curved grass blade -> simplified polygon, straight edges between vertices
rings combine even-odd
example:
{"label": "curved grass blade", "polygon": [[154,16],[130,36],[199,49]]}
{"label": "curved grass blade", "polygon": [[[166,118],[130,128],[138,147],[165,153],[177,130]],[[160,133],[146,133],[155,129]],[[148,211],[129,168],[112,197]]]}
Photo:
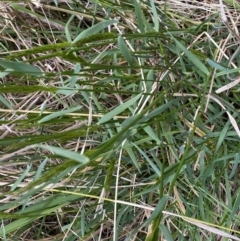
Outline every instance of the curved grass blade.
{"label": "curved grass blade", "polygon": [[170,241],[174,241],[174,240],[170,233],[168,229],[165,225],[160,225],[160,230],[162,231],[163,235],[164,236],[166,240]]}
{"label": "curved grass blade", "polygon": [[104,123],[113,118],[117,115],[119,114],[128,108],[135,103],[136,103],[136,101],[140,98],[142,94],[138,94],[138,95],[129,100],[123,104],[119,106],[105,115],[100,119],[98,123],[99,125]]}
{"label": "curved grass blade", "polygon": [[82,32],[74,39],[73,43],[75,43],[80,40],[84,38],[88,37],[93,34],[95,34],[99,32],[105,28],[113,24],[118,23],[118,21],[116,20],[105,20],[107,21],[103,21],[87,29]]}
{"label": "curved grass blade", "polygon": [[43,74],[41,70],[40,69],[36,67],[25,63],[19,62],[14,61],[0,60],[0,66],[1,66],[8,69],[12,72],[16,72],[20,73],[27,74],[34,76],[41,76]]}
{"label": "curved grass blade", "polygon": [[10,109],[13,110],[14,110],[14,109],[9,102],[10,101],[7,101],[0,93],[0,102],[1,102]]}
{"label": "curved grass blade", "polygon": [[129,50],[127,45],[123,39],[122,36],[119,36],[118,39],[118,45],[121,52],[124,57],[130,66],[131,65],[133,64],[133,59],[131,54]]}
{"label": "curved grass blade", "polygon": [[74,112],[80,109],[82,107],[80,106],[76,106],[78,107],[74,107],[69,109],[56,112],[53,113],[48,115],[49,116],[46,116],[37,122],[39,123],[43,123],[58,117],[60,117],[66,114]]}
{"label": "curved grass blade", "polygon": [[204,74],[209,75],[209,72],[205,65],[190,51],[182,44],[178,41],[172,36],[172,37],[176,44],[178,48],[182,50],[188,58],[198,69],[204,73]]}
{"label": "curved grass blade", "polygon": [[52,152],[58,155],[75,161],[82,164],[87,164],[89,162],[89,158],[83,155],[79,154],[75,152],[64,149],[59,148],[57,147],[45,145],[36,145],[33,147],[36,147],[44,149]]}
{"label": "curved grass blade", "polygon": [[150,0],[151,8],[152,8],[153,18],[154,25],[154,29],[157,33],[159,30],[159,22],[158,15],[155,4],[154,4],[153,0]]}

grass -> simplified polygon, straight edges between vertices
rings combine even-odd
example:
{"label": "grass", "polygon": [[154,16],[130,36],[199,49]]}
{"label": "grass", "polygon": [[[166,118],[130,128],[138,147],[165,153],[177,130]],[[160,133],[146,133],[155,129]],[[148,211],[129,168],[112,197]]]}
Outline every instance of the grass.
{"label": "grass", "polygon": [[221,5],[216,1],[114,1],[64,1],[21,1],[1,1],[0,67],[1,71],[0,105],[1,197],[0,215],[1,221],[0,234],[1,240],[82,240],[145,241],[166,240],[240,240],[239,195],[239,102],[238,83],[229,87],[228,73],[233,78],[237,78],[240,64],[237,58],[231,59],[238,45],[233,33],[237,33],[236,27],[240,5],[235,1],[223,1],[231,32],[222,21]]}

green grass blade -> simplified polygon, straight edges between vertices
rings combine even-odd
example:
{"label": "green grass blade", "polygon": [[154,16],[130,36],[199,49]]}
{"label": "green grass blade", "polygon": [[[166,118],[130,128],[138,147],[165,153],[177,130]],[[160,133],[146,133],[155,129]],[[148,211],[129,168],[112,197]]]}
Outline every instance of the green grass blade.
{"label": "green grass blade", "polygon": [[166,240],[170,241],[174,241],[174,240],[171,234],[168,229],[165,225],[160,225],[160,229],[162,233]]}
{"label": "green grass blade", "polygon": [[198,69],[204,73],[204,74],[209,75],[209,72],[205,65],[190,51],[182,44],[173,37],[174,40],[178,48],[185,53],[185,54],[188,58]]}
{"label": "green grass blade", "polygon": [[91,35],[98,33],[102,30],[111,25],[114,24],[118,23],[118,21],[114,20],[106,20],[104,21],[103,21],[87,29],[82,32],[74,39],[73,43],[75,43],[82,39],[89,37]]}
{"label": "green grass blade", "polygon": [[21,175],[16,181],[13,185],[11,189],[11,191],[15,190],[18,185],[19,185],[29,172],[32,166],[30,165],[27,166],[27,167]]}
{"label": "green grass blade", "polygon": [[8,69],[12,72],[15,72],[23,74],[27,74],[38,77],[39,76],[41,76],[43,74],[41,70],[38,68],[34,66],[21,62],[17,62],[4,60],[0,60],[0,66],[1,66]]}
{"label": "green grass blade", "polygon": [[124,57],[130,66],[131,65],[133,64],[133,59],[131,54],[129,50],[127,45],[123,39],[122,36],[119,36],[118,39],[118,45],[121,52]]}
{"label": "green grass blade", "polygon": [[138,27],[139,27],[141,33],[145,33],[145,24],[143,24],[147,22],[143,20],[145,20],[144,15],[142,12],[142,10],[140,6],[141,3],[135,0],[133,0],[134,5],[135,9],[135,13],[137,18],[138,23]]}
{"label": "green grass blade", "polygon": [[158,15],[157,10],[154,2],[152,1],[154,0],[150,0],[150,2],[152,10],[153,15],[154,29],[156,32],[159,32],[159,13]]}
{"label": "green grass blade", "polygon": [[149,223],[153,221],[158,215],[159,217],[160,212],[161,214],[162,212],[163,211],[168,200],[168,196],[163,196],[159,201],[157,205],[149,218],[147,222]]}
{"label": "green grass blade", "polygon": [[138,94],[138,95],[132,98],[116,108],[103,116],[99,121],[98,123],[99,125],[104,123],[115,117],[117,115],[121,113],[125,110],[131,106],[136,103],[136,102],[142,95],[143,94]]}
{"label": "green grass blade", "polygon": [[237,175],[237,170],[239,169],[237,169],[240,162],[240,158],[239,153],[236,153],[234,156],[234,161],[232,169],[230,174],[229,175],[229,179],[233,178],[234,175]]}
{"label": "green grass blade", "polygon": [[12,110],[14,110],[14,109],[7,99],[5,99],[0,93],[0,102],[1,102],[7,107]]}
{"label": "green grass blade", "polygon": [[69,108],[69,109],[56,112],[53,113],[48,115],[37,122],[39,123],[43,123],[49,121],[58,117],[61,117],[66,114],[75,112],[76,111],[82,108],[81,106],[75,106],[77,107]]}
{"label": "green grass blade", "polygon": [[67,150],[52,146],[42,145],[36,145],[36,147],[41,148],[45,150],[47,150],[52,152],[58,155],[75,161],[82,164],[87,164],[89,162],[89,158],[85,156],[72,151]]}

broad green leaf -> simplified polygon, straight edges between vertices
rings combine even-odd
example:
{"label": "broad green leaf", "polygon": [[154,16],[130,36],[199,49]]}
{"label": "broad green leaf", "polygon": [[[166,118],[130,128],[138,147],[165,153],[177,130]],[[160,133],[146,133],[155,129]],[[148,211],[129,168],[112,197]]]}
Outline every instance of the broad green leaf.
{"label": "broad green leaf", "polygon": [[46,116],[37,122],[39,123],[43,123],[58,117],[60,117],[66,114],[74,112],[80,109],[82,107],[80,106],[76,106],[78,107],[69,108],[69,109],[56,112],[50,114]]}
{"label": "broad green leaf", "polygon": [[98,123],[99,125],[104,123],[113,118],[117,115],[119,114],[128,108],[135,103],[136,103],[136,102],[142,95],[143,94],[138,94],[138,95],[129,100],[121,105],[117,107],[113,110],[106,114],[100,119]]}
{"label": "broad green leaf", "polygon": [[8,101],[9,100],[5,99],[0,93],[0,102],[1,102],[10,109],[13,110],[14,109]]}
{"label": "broad green leaf", "polygon": [[86,221],[85,213],[84,204],[81,208],[81,235],[84,236],[85,234],[85,219]]}
{"label": "broad green leaf", "polygon": [[144,126],[144,130],[149,136],[150,137],[157,142],[158,146],[161,142],[160,139],[158,137],[151,127],[149,126],[145,127]]}
{"label": "broad green leaf", "polygon": [[11,69],[7,68],[7,69],[4,70],[6,71],[0,72],[0,78],[2,78],[8,75],[12,72],[15,72]]}
{"label": "broad green leaf", "polygon": [[122,36],[119,36],[118,39],[118,45],[121,52],[124,57],[130,66],[131,65],[133,64],[133,59],[131,54],[127,45],[123,39]]}
{"label": "broad green leaf", "polygon": [[163,235],[165,239],[165,240],[170,241],[174,241],[173,236],[172,238],[171,234],[166,226],[162,224],[161,226],[160,224],[160,230],[161,230]]}
{"label": "broad green leaf", "polygon": [[68,20],[66,24],[64,30],[65,28],[65,34],[68,42],[71,43],[72,41],[72,37],[71,39],[72,35],[72,34],[70,30],[69,31],[69,26],[72,20],[74,19],[75,15],[72,15]]}
{"label": "broad green leaf", "polygon": [[208,58],[207,59],[207,63],[214,68],[215,68],[222,71],[229,69],[216,62]]}
{"label": "broad green leaf", "polygon": [[75,43],[80,40],[84,38],[88,37],[93,34],[99,33],[100,31],[113,24],[118,23],[118,21],[116,20],[105,20],[107,21],[103,21],[89,28],[88,28],[80,33],[74,40],[73,43]]}
{"label": "broad green leaf", "polygon": [[153,220],[154,222],[154,219],[158,218],[159,214],[161,214],[165,206],[167,201],[168,201],[168,196],[163,196],[159,201],[157,205],[149,218],[148,217],[147,223],[150,224]]}
{"label": "broad green leaf", "polygon": [[240,160],[239,152],[238,154],[237,152],[234,156],[234,160],[231,172],[229,175],[229,180],[235,175],[237,174],[239,164]]}
{"label": "broad green leaf", "polygon": [[159,30],[159,16],[157,12],[156,7],[153,0],[150,0],[150,3],[152,8],[153,18],[154,25],[154,29],[157,33]]}
{"label": "broad green leaf", "polygon": [[144,20],[147,20],[144,17],[144,15],[141,8],[140,4],[142,4],[139,1],[135,0],[133,0],[135,9],[135,13],[137,18],[137,21],[138,25],[137,25],[140,30],[141,33],[144,33],[145,31],[145,27]]}
{"label": "broad green leaf", "polygon": [[89,162],[89,158],[76,152],[75,152],[68,150],[57,147],[45,145],[33,145],[36,147],[40,148],[53,152],[53,153],[58,155],[75,161],[82,164],[85,164]]}
{"label": "broad green leaf", "polygon": [[178,41],[173,37],[172,37],[174,40],[176,44],[179,48],[180,49],[183,51],[188,58],[198,69],[204,73],[204,74],[209,75],[209,72],[205,65],[190,51]]}
{"label": "broad green leaf", "polygon": [[11,61],[4,60],[0,60],[0,66],[1,66],[8,69],[13,72],[23,73],[24,74],[28,74],[34,76],[40,76],[42,75],[42,71],[38,68],[34,66],[21,62]]}

